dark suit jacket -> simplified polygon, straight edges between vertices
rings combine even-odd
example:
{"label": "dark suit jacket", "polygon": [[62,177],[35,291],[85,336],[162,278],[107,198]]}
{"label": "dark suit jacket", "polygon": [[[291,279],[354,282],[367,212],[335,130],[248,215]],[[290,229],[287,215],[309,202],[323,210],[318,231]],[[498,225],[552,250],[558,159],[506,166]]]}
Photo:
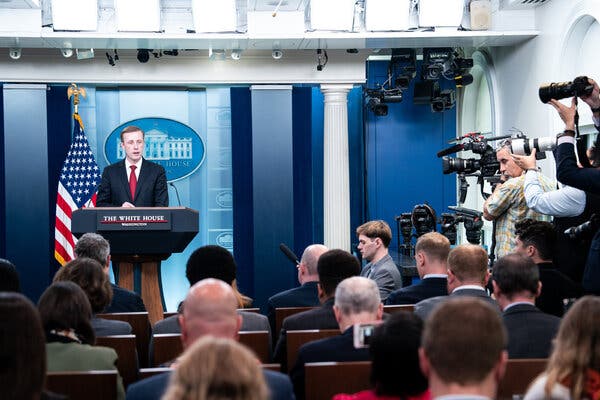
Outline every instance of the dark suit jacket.
{"label": "dark suit jacket", "polygon": [[100,318],[93,316],[91,320],[91,324],[96,336],[124,335],[131,334],[132,330],[131,325],[128,323],[123,321],[111,320]]}
{"label": "dark suit jacket", "polygon": [[555,316],[544,313],[534,306],[529,304],[517,304],[507,309],[503,314],[503,319],[508,335],[508,350],[509,358],[548,358],[551,351],[552,345],[552,341],[556,335],[561,319]]}
{"label": "dark suit jacket", "polygon": [[283,370],[287,370],[287,331],[292,330],[323,329],[340,329],[333,311],[334,298],[330,298],[320,307],[292,315],[284,319],[278,341],[275,348],[273,356],[274,362],[282,364]]}
{"label": "dark suit jacket", "polygon": [[470,296],[482,299],[494,307],[500,315],[501,311],[495,300],[490,297],[485,291],[476,289],[463,289],[459,290],[456,290],[448,296],[440,296],[423,300],[415,305],[414,313],[416,314],[425,321],[436,306],[447,299],[456,296]]}
{"label": "dark suit jacket", "polygon": [[307,343],[300,347],[296,363],[290,373],[297,399],[304,399],[305,389],[305,378],[304,365],[307,363],[333,361],[339,362],[348,361],[369,361],[369,352],[367,348],[355,349],[353,343],[353,327],[350,327],[341,335],[315,341]]}
{"label": "dark suit jacket", "polygon": [[[132,384],[128,387],[126,399],[130,400],[159,400],[167,389],[171,373],[167,372],[162,374],[156,375]],[[268,370],[263,370],[264,377],[268,388],[270,392],[270,400],[293,400],[294,396],[291,383],[289,377],[280,373]]]}
{"label": "dark suit jacket", "polygon": [[108,313],[135,312],[145,312],[146,310],[144,303],[140,296],[136,293],[125,289],[111,283],[111,285],[113,292],[113,296],[111,304],[106,308],[105,312]]}
{"label": "dark suit jacket", "polygon": [[421,301],[432,297],[443,296],[447,295],[447,278],[434,277],[424,279],[418,284],[407,286],[392,292],[384,304],[390,305],[403,304],[415,304]]}
{"label": "dark suit jacket", "polygon": [[135,198],[133,200],[129,189],[128,176],[128,172],[125,168],[125,159],[104,168],[100,185],[99,185],[96,204],[97,207],[121,207],[124,202],[129,202],[138,207],[167,207],[169,202],[165,169],[160,165],[143,159],[136,188]]}
{"label": "dark suit jacket", "polygon": [[536,306],[543,312],[561,317],[564,313],[564,306],[563,299],[580,297],[582,293],[581,285],[577,284],[553,266],[553,263],[538,263],[540,278],[542,285],[541,295],[536,300]]}
{"label": "dark suit jacket", "polygon": [[268,299],[267,310],[267,315],[273,333],[275,329],[275,309],[285,307],[303,307],[318,306],[320,303],[318,298],[317,281],[313,281],[311,282],[307,282],[302,285],[276,294]]}
{"label": "dark suit jacket", "polygon": [[562,143],[557,148],[556,165],[557,163],[557,178],[561,183],[586,191],[596,194],[600,194],[600,170],[593,168],[578,168],[575,156],[575,146],[570,143]]}

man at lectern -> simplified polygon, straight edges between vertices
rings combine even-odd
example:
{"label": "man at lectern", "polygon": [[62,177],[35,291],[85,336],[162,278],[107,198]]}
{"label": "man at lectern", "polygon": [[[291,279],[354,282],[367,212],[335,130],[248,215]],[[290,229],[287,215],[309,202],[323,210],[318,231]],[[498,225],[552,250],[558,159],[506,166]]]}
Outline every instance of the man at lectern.
{"label": "man at lectern", "polygon": [[108,166],[104,169],[98,191],[96,207],[168,207],[168,193],[165,169],[160,165],[149,161],[143,158],[145,134],[138,126],[127,126],[120,133],[121,145],[126,155],[125,159]]}

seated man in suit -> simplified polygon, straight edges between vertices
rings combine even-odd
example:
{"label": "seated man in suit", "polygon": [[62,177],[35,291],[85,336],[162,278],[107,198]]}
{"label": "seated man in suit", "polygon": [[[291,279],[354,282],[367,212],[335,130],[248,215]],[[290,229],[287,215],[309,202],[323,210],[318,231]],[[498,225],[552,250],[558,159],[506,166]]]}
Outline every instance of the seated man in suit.
{"label": "seated man in suit", "polygon": [[[195,341],[204,336],[209,335],[220,338],[238,339],[238,332],[241,325],[241,316],[236,312],[237,306],[237,300],[232,287],[220,280],[209,278],[197,283],[191,287],[185,300],[185,306],[182,314],[178,316],[181,328],[181,338],[184,349],[189,348]],[[127,391],[127,398],[132,400],[141,399],[148,400],[161,398],[167,388],[171,372],[151,377],[130,385]],[[286,375],[268,370],[263,370],[264,377],[270,392],[270,400],[288,400],[294,398],[290,380]]]}
{"label": "seated man in suit", "polygon": [[513,253],[503,257],[495,263],[493,271],[493,285],[495,298],[503,311],[502,318],[508,334],[508,352],[509,358],[548,358],[552,347],[552,342],[557,333],[561,318],[541,312],[534,304],[535,300],[544,289],[539,279],[539,271],[536,265],[530,259],[518,254]]}
{"label": "seated man in suit", "polygon": [[165,169],[160,165],[144,159],[145,133],[137,126],[127,126],[120,133],[121,145],[125,153],[125,159],[104,168],[97,196],[96,207],[167,207],[169,202]]}
{"label": "seated man in suit", "polygon": [[556,235],[552,225],[547,222],[526,219],[516,224],[516,232],[517,236],[515,252],[530,258],[539,267],[539,274],[543,289],[540,295],[536,300],[536,306],[543,312],[561,317],[564,313],[564,299],[580,297],[582,293],[581,286],[559,271],[553,264],[554,251],[556,247]]}
{"label": "seated man in suit", "polygon": [[456,296],[468,296],[481,298],[489,303],[500,313],[497,303],[490,297],[485,289],[489,279],[489,274],[487,266],[488,262],[487,252],[480,245],[466,244],[462,244],[451,250],[448,256],[448,290],[449,296],[440,296],[427,299],[416,304],[414,312],[425,321],[436,305],[440,303]]}
{"label": "seated man in suit", "polygon": [[318,261],[317,267],[319,283],[318,286],[318,297],[322,304],[321,307],[306,311],[287,317],[283,322],[281,332],[274,353],[274,361],[281,364],[285,371],[287,367],[287,331],[292,330],[319,329],[338,329],[339,326],[333,310],[335,292],[339,283],[345,279],[350,277],[359,275],[360,271],[360,264],[357,258],[351,254],[342,250],[337,249],[328,251],[321,256]]}
{"label": "seated man in suit", "polygon": [[[215,278],[223,281],[231,286],[237,299],[237,307],[242,308],[246,304],[252,300],[244,296],[237,290],[236,281],[236,273],[237,267],[234,259],[232,255],[229,251],[222,247],[214,245],[207,245],[196,249],[190,256],[186,265],[186,276],[191,286],[204,279],[209,278]],[[269,332],[269,343],[271,346],[271,332],[269,323],[267,317],[258,313],[239,311],[242,318],[241,331],[260,331],[264,330]],[[177,314],[157,322],[153,328],[153,334],[181,333]],[[178,312],[181,312],[181,304]]]}
{"label": "seated man in suit", "polygon": [[[100,235],[96,233],[86,233],[80,237],[75,247],[74,251],[76,258],[85,257],[93,259],[99,262],[103,266],[103,270],[108,277],[109,273],[110,261],[111,259],[109,242]],[[142,299],[137,293],[127,290],[111,283],[113,294],[112,301],[104,311],[107,313],[133,312],[145,312],[146,309]]]}
{"label": "seated man in suit", "polygon": [[297,270],[298,280],[301,286],[297,287],[275,294],[268,299],[267,308],[267,315],[273,332],[275,328],[275,309],[285,307],[306,307],[319,305],[319,299],[317,291],[317,283],[319,279],[317,271],[317,263],[320,256],[328,250],[326,246],[319,244],[314,244],[307,247],[303,253],[300,262],[297,266]]}
{"label": "seated man in suit", "polygon": [[417,271],[421,280],[419,283],[404,287],[391,293],[385,303],[390,305],[399,304],[415,304],[422,300],[433,297],[447,295],[447,258],[450,251],[450,241],[443,235],[436,232],[429,232],[419,237],[415,246],[415,258]]}
{"label": "seated man in suit", "polygon": [[294,386],[294,390],[298,399],[303,399],[305,392],[305,378],[304,367],[305,363],[332,361],[369,361],[369,355],[368,348],[355,348],[353,341],[353,325],[381,321],[383,313],[383,307],[375,281],[362,277],[355,276],[344,280],[337,286],[335,294],[334,312],[342,335],[332,337],[307,343],[300,347],[296,363],[289,373]]}
{"label": "seated man in suit", "polygon": [[451,298],[439,306],[432,314],[426,324],[419,353],[421,369],[428,380],[432,399],[445,397],[457,399],[492,399],[496,397],[498,385],[504,374],[507,360],[506,347],[506,332],[498,313],[484,301],[470,297]]}
{"label": "seated man in suit", "polygon": [[391,292],[402,287],[402,278],[399,270],[389,253],[388,249],[392,236],[391,230],[388,224],[384,220],[368,221],[356,229],[356,234],[359,240],[358,249],[361,252],[362,256],[368,263],[361,271],[361,276],[373,279],[379,287],[381,300],[385,301]]}

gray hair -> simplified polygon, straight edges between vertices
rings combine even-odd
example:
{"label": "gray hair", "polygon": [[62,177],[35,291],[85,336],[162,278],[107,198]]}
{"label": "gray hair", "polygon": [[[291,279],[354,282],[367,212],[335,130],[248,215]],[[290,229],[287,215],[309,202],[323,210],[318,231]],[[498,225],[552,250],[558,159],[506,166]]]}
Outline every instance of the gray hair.
{"label": "gray hair", "polygon": [[335,305],[343,315],[349,315],[358,314],[362,312],[377,313],[381,300],[379,290],[375,281],[364,277],[355,276],[343,280],[337,287],[335,293]]}
{"label": "gray hair", "polygon": [[74,248],[74,252],[77,258],[82,257],[90,258],[99,262],[104,267],[106,264],[107,259],[110,253],[110,246],[108,241],[99,234],[95,233],[84,233],[78,241]]}
{"label": "gray hair", "polygon": [[310,275],[318,275],[317,266],[319,257],[324,253],[328,251],[328,249],[326,246],[319,244],[314,244],[307,247],[304,251],[301,258],[301,263],[305,264]]}

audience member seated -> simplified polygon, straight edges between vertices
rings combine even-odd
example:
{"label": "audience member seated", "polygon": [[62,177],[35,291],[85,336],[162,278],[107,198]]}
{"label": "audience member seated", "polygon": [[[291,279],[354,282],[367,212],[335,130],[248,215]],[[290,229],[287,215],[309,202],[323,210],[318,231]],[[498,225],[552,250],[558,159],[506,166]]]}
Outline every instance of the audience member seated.
{"label": "audience member seated", "polygon": [[376,220],[367,222],[356,229],[356,233],[359,243],[357,248],[361,252],[362,258],[368,262],[361,272],[361,276],[372,279],[377,283],[380,293],[380,297],[384,302],[391,292],[402,287],[402,278],[399,270],[389,253],[388,248],[392,238],[392,233],[388,224],[382,220]]}
{"label": "audience member seated", "polygon": [[[117,353],[112,349],[98,346],[94,346],[96,338],[91,322],[92,311],[88,299],[82,289],[74,283],[66,281],[54,283],[46,289],[39,300],[38,307],[46,337],[47,368],[48,372],[67,371],[116,370]],[[125,394],[121,378],[119,375],[117,386],[118,399],[125,399]]]}
{"label": "audience member seated", "polygon": [[502,318],[508,334],[508,352],[509,358],[548,358],[552,347],[552,342],[559,328],[560,318],[542,312],[535,305],[535,298],[545,289],[540,282],[538,268],[531,259],[519,254],[510,254],[501,258],[495,263],[493,271],[493,281],[494,295],[503,312]]}
{"label": "audience member seated", "polygon": [[[100,235],[96,233],[86,233],[80,237],[74,249],[75,257],[85,257],[93,259],[97,261],[103,266],[103,270],[108,277],[111,258],[110,253],[110,247],[109,242]],[[120,287],[114,284],[110,283],[113,294],[112,300],[103,312],[108,313],[135,312],[145,312],[146,309],[142,299],[138,294]]]}
{"label": "audience member seated", "polygon": [[38,313],[34,305],[26,298],[20,294],[12,292],[2,292],[0,296],[0,352],[2,359],[2,367],[0,371],[0,385],[2,393],[1,398],[7,400],[38,400],[42,394],[44,385],[46,365],[46,354],[42,324]]}
{"label": "audience member seated", "polygon": [[435,309],[425,325],[421,348],[419,352],[421,369],[428,378],[432,398],[473,399],[495,399],[498,385],[504,374],[507,360],[506,345],[507,340],[504,326],[498,313],[489,303],[478,298],[464,296],[450,299]]}
{"label": "audience member seated", "polygon": [[96,313],[100,313],[110,304],[112,297],[112,291],[108,277],[102,270],[102,265],[93,259],[82,257],[71,261],[57,271],[54,278],[54,282],[67,281],[73,282],[82,288],[88,299],[92,309],[93,315],[91,322],[93,328],[96,336],[105,336],[131,334],[132,328],[127,322],[105,319],[96,317]]}
{"label": "audience member seated", "polygon": [[[237,303],[237,308],[242,308],[251,305],[252,300],[239,292],[236,283],[236,264],[234,259],[230,252],[222,247],[214,245],[208,245],[196,249],[190,256],[186,265],[186,276],[191,286],[204,279],[210,278],[219,279],[230,285],[236,297]],[[271,346],[271,332],[269,323],[267,317],[258,313],[241,311],[242,319],[241,331],[260,331],[265,330],[269,332],[269,343]],[[153,329],[154,334],[180,333],[181,331],[178,321],[178,315],[174,315],[156,323]]]}
{"label": "audience member seated", "polygon": [[256,362],[256,358],[250,350],[230,339],[218,338],[207,336],[199,339],[180,357],[177,368],[172,375],[163,400],[182,400],[195,399],[218,400],[225,399],[248,400],[268,400],[268,390],[262,373],[260,364]]}
{"label": "audience member seated", "polygon": [[517,223],[515,229],[517,234],[515,251],[533,260],[539,268],[540,280],[542,284],[542,292],[536,300],[536,306],[543,312],[561,317],[564,313],[564,299],[576,298],[582,295],[582,286],[574,282],[555,267],[552,262],[556,245],[556,234],[551,223],[527,219]]}
{"label": "audience member seated", "polygon": [[[238,300],[232,287],[220,280],[209,278],[197,283],[191,287],[185,300],[185,306],[179,318],[181,329],[181,338],[184,349],[189,349],[200,337],[209,336],[230,339],[237,339],[242,318],[236,311]],[[147,400],[160,399],[168,385],[171,372],[167,372],[140,381],[129,386],[127,394],[127,400]],[[292,385],[288,377],[280,373],[267,370],[262,370],[263,374],[270,392],[270,399],[277,400],[286,400],[293,399]],[[173,366],[179,369],[179,362],[174,362]],[[259,365],[258,361],[255,357],[255,362]]]}
{"label": "audience member seated", "polygon": [[15,266],[8,260],[0,258],[0,292],[15,292],[20,293],[20,281],[18,273]]}
{"label": "audience member seated", "polygon": [[345,279],[350,277],[359,275],[360,271],[360,264],[357,258],[351,254],[342,250],[337,249],[328,251],[320,256],[317,266],[318,277],[319,281],[318,288],[318,297],[322,304],[321,307],[306,311],[287,317],[283,322],[281,332],[274,353],[274,361],[282,365],[283,370],[287,370],[287,331],[294,330],[319,329],[339,329],[339,325],[333,310],[335,292],[339,283]]}
{"label": "audience member seated", "polygon": [[421,341],[421,336],[423,328],[423,322],[419,317],[411,313],[402,312],[393,314],[381,325],[375,329],[369,344],[369,352],[372,363],[371,374],[372,389],[351,395],[342,394],[335,396],[333,400],[427,400],[431,398],[428,390],[428,383],[420,369],[418,351]]}
{"label": "audience member seated", "polygon": [[600,339],[600,297],[594,296],[585,296],[580,299],[571,307],[562,320],[546,370],[531,386],[525,396],[524,400],[558,399],[565,400],[598,399],[600,395]]}
{"label": "audience member seated", "polygon": [[275,333],[275,309],[286,307],[306,307],[319,305],[319,299],[317,289],[317,283],[319,279],[317,271],[317,263],[320,256],[329,249],[322,244],[314,244],[307,247],[304,251],[301,258],[300,263],[296,266],[298,279],[301,286],[297,287],[275,294],[268,299],[267,308],[267,314],[271,327],[271,331]]}
{"label": "audience member seated", "polygon": [[415,246],[415,258],[418,275],[421,280],[419,283],[402,288],[391,293],[385,303],[389,305],[402,304],[414,304],[426,299],[439,296],[444,296],[448,294],[447,283],[447,258],[450,251],[450,241],[443,235],[436,232],[429,232],[419,237]]}
{"label": "audience member seated", "polygon": [[305,381],[304,364],[314,362],[337,361],[369,361],[369,353],[367,348],[355,348],[353,342],[353,325],[381,321],[383,312],[383,306],[380,299],[379,290],[375,281],[364,277],[355,276],[344,280],[337,287],[335,292],[334,313],[342,334],[332,337],[307,343],[301,346],[298,353],[298,358],[290,373],[297,399],[304,399]]}
{"label": "audience member seated", "polygon": [[449,296],[440,296],[427,299],[416,304],[414,312],[425,320],[436,306],[440,303],[454,297],[463,296],[477,297],[491,303],[500,315],[500,310],[497,304],[488,294],[485,288],[489,279],[487,252],[481,246],[470,244],[463,244],[456,247],[449,252],[448,259],[448,290]]}

